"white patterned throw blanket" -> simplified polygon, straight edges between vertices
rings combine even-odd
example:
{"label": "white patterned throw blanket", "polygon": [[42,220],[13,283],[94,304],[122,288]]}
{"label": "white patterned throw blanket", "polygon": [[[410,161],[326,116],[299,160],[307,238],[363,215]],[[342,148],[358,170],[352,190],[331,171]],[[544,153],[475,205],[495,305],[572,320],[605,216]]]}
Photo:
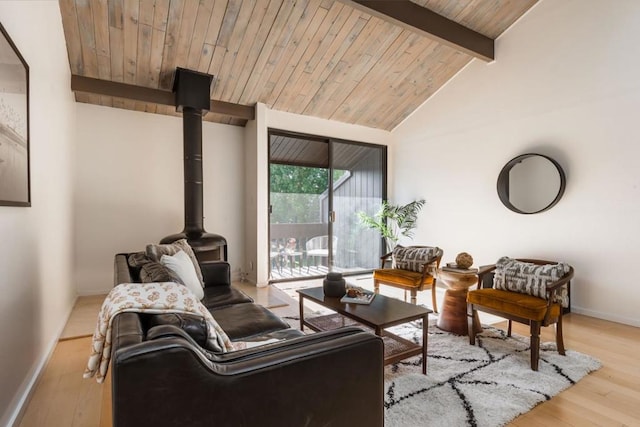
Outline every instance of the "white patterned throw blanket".
{"label": "white patterned throw blanket", "polygon": [[129,283],[121,284],[113,288],[104,301],[98,316],[98,320],[92,341],[91,353],[83,377],[88,378],[95,376],[98,383],[102,383],[105,379],[111,354],[111,335],[112,321],[116,314],[124,312],[136,312],[156,314],[163,313],[187,313],[202,316],[208,325],[208,341],[214,351],[225,352],[233,349],[231,341],[214,319],[211,314],[197,299],[187,287],[173,282],[163,282],[159,283]]}

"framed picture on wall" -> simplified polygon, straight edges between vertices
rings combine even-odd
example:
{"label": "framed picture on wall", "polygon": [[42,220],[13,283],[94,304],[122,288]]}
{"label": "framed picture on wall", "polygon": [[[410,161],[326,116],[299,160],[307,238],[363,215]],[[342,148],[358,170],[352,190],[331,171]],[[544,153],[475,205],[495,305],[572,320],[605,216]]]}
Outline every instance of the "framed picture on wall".
{"label": "framed picture on wall", "polygon": [[0,166],[0,205],[31,207],[30,184],[29,123],[29,67],[2,25],[0,24]]}

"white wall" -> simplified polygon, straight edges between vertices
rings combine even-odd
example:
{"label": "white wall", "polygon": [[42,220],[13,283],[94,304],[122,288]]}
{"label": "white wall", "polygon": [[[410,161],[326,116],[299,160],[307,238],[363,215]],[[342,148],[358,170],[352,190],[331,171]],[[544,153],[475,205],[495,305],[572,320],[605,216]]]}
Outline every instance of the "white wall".
{"label": "white wall", "polygon": [[[640,129],[638,125],[640,106],[640,1],[618,0],[614,3],[596,0],[543,0],[496,41],[497,60],[492,65],[475,60],[393,132],[395,143],[395,197],[403,202],[422,195],[428,200],[419,220],[415,241],[442,246],[447,262],[462,250],[473,254],[477,264],[491,263],[503,255],[564,260],[575,266],[576,274],[572,290],[573,311],[620,322],[640,326],[638,307],[640,288],[632,272],[640,256],[640,169],[637,164],[640,153]],[[519,215],[508,210],[500,203],[496,191],[496,179],[503,165],[515,156],[528,152],[538,152],[556,159],[567,173],[567,188],[563,199],[551,210],[537,215]]]}
{"label": "white wall", "polygon": [[[113,261],[115,253],[143,250],[147,243],[156,243],[165,236],[182,231],[184,224],[184,193],[182,118],[83,104],[78,104],[77,173],[75,183],[75,248],[76,282],[79,294],[96,294],[109,292],[113,285]],[[243,170],[244,160],[243,127],[203,122],[203,164],[204,226],[207,231],[222,235],[228,240],[229,260],[236,274],[244,261],[244,221],[237,213],[244,211]]]}
{"label": "white wall", "polygon": [[[30,67],[30,155],[32,208],[0,207],[0,235],[3,243],[0,248],[0,352],[0,425],[12,425],[38,375],[54,346],[71,310],[75,297],[72,273],[72,212],[71,208],[75,117],[75,106],[69,89],[70,75],[58,3],[49,1],[1,1],[0,6],[0,20]],[[34,38],[34,28],[38,35]]]}

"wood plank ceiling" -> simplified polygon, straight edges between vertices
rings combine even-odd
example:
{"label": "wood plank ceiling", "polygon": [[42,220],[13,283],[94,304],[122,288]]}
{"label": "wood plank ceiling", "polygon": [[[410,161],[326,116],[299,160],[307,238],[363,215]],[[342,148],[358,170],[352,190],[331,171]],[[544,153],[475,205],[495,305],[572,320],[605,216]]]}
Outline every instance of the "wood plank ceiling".
{"label": "wood plank ceiling", "polygon": [[[72,75],[170,91],[176,66],[214,75],[210,99],[251,106],[260,101],[273,109],[387,130],[392,130],[472,59],[471,55],[386,19],[380,18],[344,1],[319,0],[59,0]],[[417,4],[492,39],[497,38],[538,0],[411,0]],[[175,107],[76,90],[74,95],[79,102],[176,116]],[[244,126],[247,118],[209,112],[204,120]]]}

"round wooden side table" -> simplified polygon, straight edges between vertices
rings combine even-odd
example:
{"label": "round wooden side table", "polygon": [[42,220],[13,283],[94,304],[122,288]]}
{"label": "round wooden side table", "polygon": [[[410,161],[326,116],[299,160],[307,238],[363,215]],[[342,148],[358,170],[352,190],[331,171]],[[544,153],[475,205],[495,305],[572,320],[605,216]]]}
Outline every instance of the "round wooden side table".
{"label": "round wooden side table", "polygon": [[[478,279],[477,274],[446,271],[439,269],[437,273],[438,279],[445,283],[448,288],[445,293],[444,299],[440,311],[437,323],[438,328],[459,335],[468,335],[467,308],[467,297],[468,289],[477,283]],[[476,332],[481,332],[480,322],[476,318],[474,323],[478,329]]]}

